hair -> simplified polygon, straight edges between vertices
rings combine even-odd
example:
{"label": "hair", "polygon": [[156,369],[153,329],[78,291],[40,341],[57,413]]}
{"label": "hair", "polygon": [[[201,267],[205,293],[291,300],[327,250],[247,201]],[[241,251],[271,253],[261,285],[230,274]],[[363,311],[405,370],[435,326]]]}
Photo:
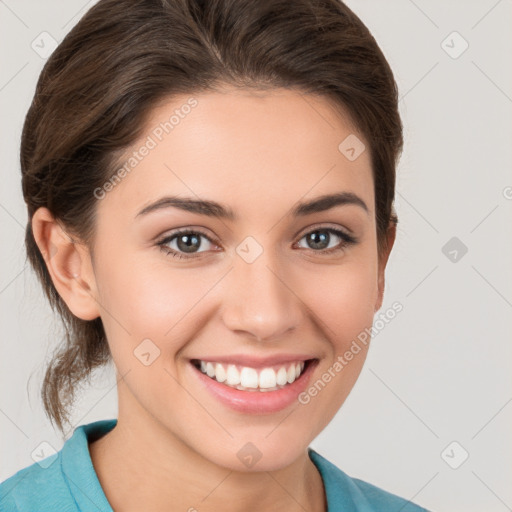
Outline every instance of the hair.
{"label": "hair", "polygon": [[45,411],[51,422],[64,432],[64,423],[68,423],[77,385],[90,376],[93,370],[112,360],[101,318],[83,320],[73,315],[54,287],[44,259],[34,238],[31,225],[34,211],[45,206],[69,234],[92,248],[95,232],[97,199],[93,191],[104,184],[114,172],[118,156],[144,133],[145,122],[154,107],[176,95],[215,91],[226,85],[265,91],[275,88],[293,89],[330,99],[333,106],[350,119],[369,146],[374,186],[378,253],[387,248],[387,229],[398,222],[394,207],[396,165],[403,148],[402,125],[398,110],[398,91],[391,69],[371,33],[358,17],[339,0],[101,0],[89,10],[66,36],[47,61],[38,79],[33,100],[27,113],[22,132],[20,154],[23,193],[28,212],[25,240],[27,254],[53,310],[59,312],[65,331],[65,342],[58,345],[46,369],[41,391]]}

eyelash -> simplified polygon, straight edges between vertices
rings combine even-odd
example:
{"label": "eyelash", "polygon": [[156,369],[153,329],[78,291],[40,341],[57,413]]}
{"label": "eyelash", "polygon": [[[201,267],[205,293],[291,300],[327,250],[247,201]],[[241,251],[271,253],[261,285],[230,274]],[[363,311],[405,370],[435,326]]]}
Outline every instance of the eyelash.
{"label": "eyelash", "polygon": [[[200,257],[201,253],[197,253],[194,255],[185,255],[182,253],[168,247],[167,244],[181,235],[201,235],[207,239],[210,243],[216,243],[208,236],[200,230],[183,229],[175,232],[171,235],[167,236],[156,244],[162,250],[168,255],[181,259],[186,259],[190,260]],[[338,229],[327,227],[320,227],[303,234],[299,241],[308,235],[317,232],[325,231],[334,234],[343,240],[336,246],[329,249],[320,250],[308,249],[307,250],[323,255],[329,255],[340,251],[351,245],[357,244],[358,240],[354,237]]]}

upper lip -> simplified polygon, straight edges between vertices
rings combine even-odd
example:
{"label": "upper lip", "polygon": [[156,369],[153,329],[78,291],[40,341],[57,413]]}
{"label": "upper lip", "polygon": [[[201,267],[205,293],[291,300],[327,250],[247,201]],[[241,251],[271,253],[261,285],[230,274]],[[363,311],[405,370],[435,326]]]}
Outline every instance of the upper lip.
{"label": "upper lip", "polygon": [[239,365],[255,368],[260,368],[296,362],[306,361],[315,358],[314,356],[302,354],[279,354],[265,357],[261,357],[239,354],[239,355],[232,354],[228,355],[225,355],[191,358],[191,360],[199,360],[207,362],[214,362]]}

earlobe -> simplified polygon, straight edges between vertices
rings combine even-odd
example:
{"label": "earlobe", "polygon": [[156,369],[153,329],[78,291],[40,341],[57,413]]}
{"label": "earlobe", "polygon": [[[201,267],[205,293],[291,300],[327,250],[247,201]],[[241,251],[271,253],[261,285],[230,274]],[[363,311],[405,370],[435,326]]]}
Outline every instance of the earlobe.
{"label": "earlobe", "polygon": [[73,239],[53,216],[47,208],[41,207],[34,214],[31,222],[34,238],[42,254],[53,283],[57,291],[72,313],[83,320],[92,320],[100,316],[99,305],[96,298],[96,285],[90,258],[90,253],[84,245]]}

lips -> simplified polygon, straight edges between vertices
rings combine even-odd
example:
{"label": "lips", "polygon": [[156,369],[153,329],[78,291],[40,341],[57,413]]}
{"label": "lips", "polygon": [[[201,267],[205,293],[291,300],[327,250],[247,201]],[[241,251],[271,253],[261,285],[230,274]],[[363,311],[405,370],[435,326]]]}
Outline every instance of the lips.
{"label": "lips", "polygon": [[[187,366],[190,370],[189,376],[192,382],[197,382],[199,386],[198,390],[203,389],[217,402],[239,413],[250,414],[271,414],[282,410],[297,403],[298,396],[306,389],[319,362],[319,359],[296,356],[286,356],[287,361],[282,361],[270,366],[263,366],[271,361],[275,362],[277,358],[268,358],[264,360],[257,360],[255,366],[246,366],[239,364],[241,358],[234,359],[234,355],[226,358],[197,359],[191,359]],[[254,386],[256,384],[255,373],[258,379],[256,387],[242,387],[241,383],[234,387],[227,384],[227,369],[231,364],[239,372],[240,380],[244,379]],[[286,384],[278,385],[277,380],[280,371],[280,382],[283,382],[283,372],[279,368],[283,366],[289,369],[293,367],[294,373],[292,382],[288,383],[288,372]],[[217,370],[217,364],[225,366],[226,380],[222,383],[216,380],[216,376],[222,378],[222,369]],[[268,371],[275,373],[276,385],[271,387],[260,387],[262,375],[263,377],[263,386],[273,384],[273,378]],[[201,361],[205,372],[209,362],[210,376],[201,370]],[[244,377],[244,367],[246,372],[248,376]],[[295,373],[297,369],[298,365],[298,378]],[[243,363],[247,363],[247,357]]]}

